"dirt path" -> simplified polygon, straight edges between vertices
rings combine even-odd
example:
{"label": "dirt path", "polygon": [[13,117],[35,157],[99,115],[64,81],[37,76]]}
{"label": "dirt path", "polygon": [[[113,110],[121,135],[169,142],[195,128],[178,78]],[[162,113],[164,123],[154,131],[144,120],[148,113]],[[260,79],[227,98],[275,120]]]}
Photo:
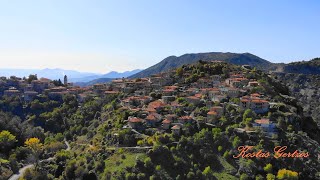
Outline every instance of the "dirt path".
{"label": "dirt path", "polygon": [[[19,176],[22,176],[27,169],[35,167],[34,166],[34,164],[28,164],[26,165],[19,169],[19,170],[17,174],[13,174],[9,179],[10,180],[17,180],[21,177]],[[54,157],[52,157],[42,160],[39,161],[41,162],[48,162],[54,160]],[[70,145],[66,140],[65,138],[64,141],[67,147],[66,149],[68,152],[71,148]]]}

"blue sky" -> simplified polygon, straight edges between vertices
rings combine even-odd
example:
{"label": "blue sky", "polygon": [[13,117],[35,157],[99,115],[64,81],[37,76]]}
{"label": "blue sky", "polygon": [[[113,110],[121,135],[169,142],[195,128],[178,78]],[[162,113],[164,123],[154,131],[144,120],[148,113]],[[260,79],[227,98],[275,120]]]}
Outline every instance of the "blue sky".
{"label": "blue sky", "polygon": [[112,1],[78,0],[13,1],[3,0],[0,4],[0,58],[1,68],[60,68],[91,72],[105,73],[112,70],[122,71],[148,67],[171,55],[181,55],[185,53],[210,52],[249,52],[273,62],[286,62],[309,59],[320,56],[320,1],[274,0],[263,1],[251,0],[198,1],[184,0],[133,0],[128,1],[116,0]]}

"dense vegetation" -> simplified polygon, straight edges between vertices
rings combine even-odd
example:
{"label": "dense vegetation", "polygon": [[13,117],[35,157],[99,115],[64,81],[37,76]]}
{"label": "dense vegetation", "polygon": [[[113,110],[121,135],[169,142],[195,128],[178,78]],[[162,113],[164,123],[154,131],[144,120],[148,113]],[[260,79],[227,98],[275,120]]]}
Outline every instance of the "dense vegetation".
{"label": "dense vegetation", "polygon": [[[181,135],[176,135],[170,132],[162,133],[156,133],[149,131],[143,132],[146,136],[140,136],[123,127],[127,124],[126,120],[130,116],[140,116],[139,112],[123,108],[119,102],[126,94],[89,98],[84,102],[80,104],[74,95],[66,95],[61,99],[53,100],[44,95],[26,104],[15,98],[2,97],[0,104],[0,165],[0,179],[5,179],[18,170],[21,165],[32,163],[36,165],[26,171],[21,178],[26,180],[37,179],[151,179],[276,179],[314,179],[319,178],[320,163],[317,156],[320,152],[319,142],[304,124],[305,118],[297,101],[291,97],[288,88],[261,71],[255,69],[245,70],[240,67],[224,63],[216,63],[210,64],[203,61],[193,64],[183,66],[175,70],[172,76],[173,83],[187,86],[200,78],[218,75],[226,79],[232,71],[244,71],[247,77],[255,79],[262,85],[252,89],[250,93],[263,93],[279,106],[271,108],[269,113],[257,114],[250,110],[243,110],[231,104],[239,102],[238,98],[225,99],[226,111],[215,128],[201,123],[201,119],[209,111],[202,102],[196,106],[182,98],[177,99],[186,107],[194,111],[199,123],[194,123],[184,126]],[[291,152],[297,149],[311,153],[309,158],[232,158],[238,153],[237,148],[241,145],[255,146],[254,149],[272,152],[274,147],[280,145],[286,145]],[[250,129],[254,118],[268,118],[276,122],[279,130],[277,137],[266,137],[260,130],[254,134],[237,133],[236,128],[245,128]],[[153,92],[150,97],[157,99],[162,96]],[[165,111],[170,111],[170,107],[166,107]]]}
{"label": "dense vegetation", "polygon": [[309,61],[305,61],[293,62],[288,64],[283,67],[283,72],[290,73],[307,74],[313,74],[317,75],[320,74],[320,58],[315,58]]}

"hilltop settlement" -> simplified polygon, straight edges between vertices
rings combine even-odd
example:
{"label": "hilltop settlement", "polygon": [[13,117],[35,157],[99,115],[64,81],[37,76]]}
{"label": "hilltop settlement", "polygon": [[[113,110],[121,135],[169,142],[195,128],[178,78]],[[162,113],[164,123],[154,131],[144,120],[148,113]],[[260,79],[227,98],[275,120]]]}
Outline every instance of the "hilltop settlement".
{"label": "hilltop settlement", "polygon": [[[111,96],[122,93],[126,95],[120,101],[122,109],[127,109],[134,112],[139,112],[139,117],[131,116],[127,118],[128,123],[126,127],[141,130],[145,130],[149,128],[156,128],[162,132],[171,129],[174,133],[179,134],[184,125],[190,123],[206,123],[212,126],[219,124],[219,120],[224,114],[227,104],[246,110],[249,109],[258,114],[265,114],[269,112],[270,103],[269,98],[260,91],[254,93],[250,93],[252,89],[259,87],[259,83],[256,79],[246,78],[246,74],[242,72],[229,72],[229,77],[225,78],[219,75],[214,75],[207,77],[201,77],[196,80],[193,80],[190,73],[183,73],[182,78],[190,78],[187,82],[182,83],[174,82],[175,71],[157,74],[153,75],[149,78],[129,79],[116,79],[107,84],[96,84],[91,87],[82,88],[69,83],[65,74],[64,79],[64,83],[56,83],[46,78],[35,79],[28,83],[28,80],[12,76],[8,79],[2,76],[0,84],[2,88],[7,89],[2,92],[2,96],[12,97],[16,97],[27,103],[46,94],[51,100],[61,100],[64,95],[68,94],[75,95],[80,103],[84,102],[88,97]],[[255,119],[253,125],[256,128],[260,128],[269,135],[276,135],[276,128],[274,123],[265,117],[264,119]],[[201,107],[203,111],[208,112],[204,115],[196,111],[197,107]],[[213,61],[210,63],[214,65],[222,62]],[[231,99],[236,102],[227,103]],[[243,68],[250,68],[250,66],[244,66]],[[277,104],[272,101],[271,104]],[[245,129],[237,129],[241,131]]]}
{"label": "hilltop settlement", "polygon": [[[0,77],[1,116],[11,119],[15,117],[29,129],[37,129],[26,135],[18,135],[24,129],[19,125],[20,130],[9,130],[15,128],[5,124],[10,120],[5,121],[0,127],[0,131],[8,131],[17,140],[0,153],[4,165],[0,172],[8,177],[28,162],[28,156],[36,154],[34,162],[37,166],[23,175],[22,179],[32,179],[37,176],[43,179],[73,179],[78,178],[91,179],[256,179],[315,178],[319,178],[320,163],[317,157],[320,151],[316,131],[308,131],[307,119],[303,116],[302,109],[290,94],[287,87],[273,79],[270,75],[248,65],[239,66],[216,60],[208,61],[201,61],[147,77],[132,79],[126,78],[114,79],[110,82],[86,87],[80,87],[68,82],[68,77],[64,76],[64,81],[39,78],[35,75],[31,75],[27,78],[11,77]],[[254,151],[264,150],[272,152],[275,146],[288,146],[287,152],[309,152],[310,158],[244,158],[236,159],[232,157],[238,153],[238,146],[254,146]],[[38,138],[42,145],[41,152],[30,150],[23,144],[30,138]],[[71,143],[71,149],[67,150],[64,141]],[[13,161],[21,163],[15,165]]]}

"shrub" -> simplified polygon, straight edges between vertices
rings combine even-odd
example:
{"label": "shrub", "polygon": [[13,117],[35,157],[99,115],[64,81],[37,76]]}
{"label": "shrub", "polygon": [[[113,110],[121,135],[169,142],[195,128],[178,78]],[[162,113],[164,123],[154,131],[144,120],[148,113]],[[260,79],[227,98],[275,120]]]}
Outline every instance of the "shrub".
{"label": "shrub", "polygon": [[268,173],[272,173],[272,167],[273,169],[272,164],[268,163],[270,164],[268,164],[264,167],[264,171]]}
{"label": "shrub", "polygon": [[298,179],[298,174],[297,172],[285,169],[282,169],[278,171],[277,175],[277,179],[291,179],[295,180],[293,179]]}

